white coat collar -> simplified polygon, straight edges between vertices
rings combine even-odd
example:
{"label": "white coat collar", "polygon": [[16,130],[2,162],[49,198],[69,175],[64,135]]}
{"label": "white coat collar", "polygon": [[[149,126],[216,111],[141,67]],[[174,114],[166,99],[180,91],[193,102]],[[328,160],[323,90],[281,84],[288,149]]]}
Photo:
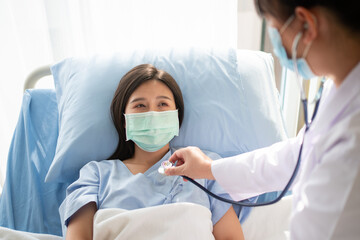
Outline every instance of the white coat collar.
{"label": "white coat collar", "polygon": [[315,128],[321,130],[327,130],[336,123],[341,115],[351,103],[352,99],[353,99],[360,94],[360,61],[352,70],[348,75],[340,86],[340,87],[336,89],[335,85],[331,84],[330,88],[334,89],[328,89],[329,93],[328,98],[330,99],[326,99],[324,103],[320,102],[319,110],[319,114],[314,120],[314,125],[320,125]]}

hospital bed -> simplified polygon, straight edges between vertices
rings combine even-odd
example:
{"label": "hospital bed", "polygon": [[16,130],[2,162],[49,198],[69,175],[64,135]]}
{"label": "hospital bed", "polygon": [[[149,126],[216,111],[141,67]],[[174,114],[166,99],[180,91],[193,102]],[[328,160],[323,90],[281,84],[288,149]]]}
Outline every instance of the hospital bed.
{"label": "hospital bed", "polygon": [[[51,66],[43,66],[31,73],[26,81],[21,111],[9,151],[6,180],[0,199],[0,239],[61,239],[61,229],[58,208],[64,198],[67,186],[77,177],[78,169],[89,161],[106,159],[114,146],[114,131],[108,111],[110,102],[119,80],[130,68],[142,63],[150,63],[168,72],[175,78],[183,92],[185,107],[185,118],[179,134],[171,143],[171,147],[197,146],[205,150],[213,151],[224,157],[230,156],[270,145],[286,138],[286,134],[274,79],[272,55],[263,52],[246,50],[187,49],[173,50],[125,51],[108,55],[97,55],[81,58],[69,58]],[[288,196],[277,204],[265,207],[236,209],[243,227],[246,239],[285,239],[291,207],[291,196]],[[40,78],[53,74],[55,89],[33,89]],[[276,196],[277,192],[251,197],[248,201],[263,202]],[[91,119],[86,124],[82,123],[85,119]]]}

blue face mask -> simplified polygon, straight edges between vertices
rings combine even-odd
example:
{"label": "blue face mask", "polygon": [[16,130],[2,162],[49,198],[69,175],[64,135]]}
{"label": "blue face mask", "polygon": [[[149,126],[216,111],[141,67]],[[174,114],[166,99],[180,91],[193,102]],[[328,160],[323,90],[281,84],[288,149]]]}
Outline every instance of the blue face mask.
{"label": "blue face mask", "polygon": [[312,44],[308,44],[305,50],[302,58],[296,59],[296,50],[300,39],[302,35],[302,32],[299,32],[296,36],[292,45],[292,59],[288,59],[286,51],[282,43],[281,37],[280,33],[284,32],[285,30],[293,20],[295,16],[291,16],[286,22],[279,32],[276,28],[268,27],[268,31],[270,39],[274,48],[275,55],[279,58],[281,65],[301,75],[305,79],[310,79],[316,76],[311,70],[305,58],[309,49]]}
{"label": "blue face mask", "polygon": [[141,113],[125,114],[126,130],[126,141],[131,140],[139,147],[145,151],[149,152],[153,152],[157,151],[169,143],[174,136],[178,136],[179,132],[179,125],[178,110],[169,111],[157,112],[153,111]]}

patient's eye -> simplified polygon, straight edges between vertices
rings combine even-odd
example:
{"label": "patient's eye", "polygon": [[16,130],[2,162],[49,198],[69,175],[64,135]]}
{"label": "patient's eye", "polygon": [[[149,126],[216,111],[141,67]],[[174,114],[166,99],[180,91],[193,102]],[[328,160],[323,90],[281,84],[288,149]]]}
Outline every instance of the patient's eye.
{"label": "patient's eye", "polygon": [[161,102],[159,105],[160,107],[164,107],[169,106],[166,102]]}
{"label": "patient's eye", "polygon": [[138,104],[134,106],[136,107],[134,108],[142,108],[146,106],[143,104]]}

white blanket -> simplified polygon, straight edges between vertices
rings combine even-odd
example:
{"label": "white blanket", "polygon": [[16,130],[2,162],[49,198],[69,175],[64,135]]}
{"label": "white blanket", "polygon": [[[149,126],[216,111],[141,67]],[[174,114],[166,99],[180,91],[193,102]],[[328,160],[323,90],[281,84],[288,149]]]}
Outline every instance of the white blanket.
{"label": "white blanket", "polygon": [[246,240],[284,240],[289,239],[289,229],[292,204],[292,196],[287,196],[282,198],[278,203],[266,206],[253,208],[248,218],[247,218],[242,226],[244,234]]}
{"label": "white blanket", "polygon": [[171,204],[158,206],[129,211],[121,209],[104,209],[97,211],[94,221],[94,239],[98,240],[103,239],[155,239],[159,240],[164,239],[181,240],[185,239],[204,240],[214,239],[212,232],[213,228],[211,218],[211,213],[209,209],[200,205],[189,203],[175,203]]}
{"label": "white blanket", "polygon": [[40,234],[32,233],[21,231],[11,229],[3,227],[0,227],[0,239],[3,240],[60,240],[63,238],[58,236],[46,234]]}
{"label": "white blanket", "polygon": [[[214,239],[212,232],[213,228],[211,218],[211,213],[209,209],[200,205],[189,203],[177,203],[152,207],[139,209],[130,211],[121,209],[102,209],[97,211],[94,218],[94,239],[125,239],[129,240],[134,239],[155,239],[159,240],[166,239],[178,240],[190,239],[199,240],[204,239],[208,240]],[[42,240],[59,240],[63,238],[54,235],[40,234],[18,231],[6,228],[0,227],[0,239],[11,240],[33,240],[37,239]]]}
{"label": "white blanket", "polygon": [[[94,239],[180,239],[214,239],[212,232],[211,212],[206,208],[202,206],[189,203],[178,203],[134,210],[130,211],[119,209],[108,209],[98,210],[95,216],[94,223]],[[250,215],[243,225],[245,239],[250,240],[277,240],[288,239],[289,220],[291,211],[291,196],[287,196],[278,203],[273,205],[253,209]],[[28,240],[32,240],[36,239],[43,240],[58,240],[63,238],[57,236],[42,234],[37,234],[13,230],[6,228],[0,227],[0,239],[11,240],[15,239]]]}

